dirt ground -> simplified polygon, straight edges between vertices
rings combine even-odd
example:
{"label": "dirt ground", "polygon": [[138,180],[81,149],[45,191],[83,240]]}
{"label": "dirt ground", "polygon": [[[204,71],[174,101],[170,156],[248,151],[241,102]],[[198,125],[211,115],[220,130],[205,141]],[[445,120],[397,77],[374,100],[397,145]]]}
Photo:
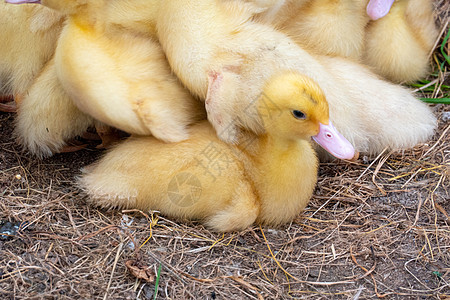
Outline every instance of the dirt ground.
{"label": "dirt ground", "polygon": [[[354,163],[337,162],[321,164],[319,181],[312,200],[305,212],[289,225],[275,229],[255,227],[239,233],[217,234],[194,222],[167,219],[155,212],[103,210],[88,205],[85,198],[73,184],[81,168],[96,160],[103,152],[92,147],[75,153],[58,154],[48,159],[39,160],[22,151],[12,136],[14,114],[0,113],[0,233],[0,294],[5,299],[154,299],[156,290],[158,299],[276,299],[292,298],[313,299],[450,299],[450,197],[449,193],[450,161],[450,105],[439,104],[432,107],[439,119],[439,129],[431,141],[407,151],[384,153],[375,158],[362,157]],[[437,74],[439,84],[450,85],[448,73]],[[442,96],[437,88],[425,95]],[[434,55],[441,56],[438,48]],[[441,7],[449,8],[441,1]]]}

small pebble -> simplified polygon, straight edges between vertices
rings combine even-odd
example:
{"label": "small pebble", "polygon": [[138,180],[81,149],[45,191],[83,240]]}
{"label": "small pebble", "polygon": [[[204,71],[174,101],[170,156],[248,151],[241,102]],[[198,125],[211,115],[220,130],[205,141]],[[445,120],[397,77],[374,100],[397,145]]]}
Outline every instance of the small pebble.
{"label": "small pebble", "polygon": [[364,164],[368,164],[369,163],[369,159],[368,156],[364,155],[362,159]]}
{"label": "small pebble", "polygon": [[15,178],[19,180],[23,179],[22,178],[20,174],[16,174],[18,175],[15,175]]}
{"label": "small pebble", "polygon": [[275,229],[268,229],[267,232],[272,234],[277,235],[279,234],[279,231]]}
{"label": "small pebble", "polygon": [[21,222],[10,223],[12,222],[5,222],[0,228],[0,239],[2,240],[6,240],[16,235],[20,227]]}
{"label": "small pebble", "polygon": [[122,214],[121,226],[122,228],[131,226],[134,221],[133,217],[129,217],[128,215],[124,214],[123,216]]}
{"label": "small pebble", "polygon": [[134,250],[135,248],[135,244],[134,243],[130,241],[127,245],[127,246],[130,250]]}
{"label": "small pebble", "polygon": [[450,111],[446,111],[448,112],[443,112],[442,119],[445,123],[446,122],[450,121]]}

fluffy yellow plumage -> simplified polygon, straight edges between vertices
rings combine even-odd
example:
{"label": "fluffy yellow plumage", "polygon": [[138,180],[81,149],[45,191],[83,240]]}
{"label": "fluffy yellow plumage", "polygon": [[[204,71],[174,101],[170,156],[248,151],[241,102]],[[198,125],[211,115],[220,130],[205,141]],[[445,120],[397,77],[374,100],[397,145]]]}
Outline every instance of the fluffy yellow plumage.
{"label": "fluffy yellow plumage", "polygon": [[[240,146],[230,146],[219,139],[210,124],[203,122],[191,127],[191,137],[183,142],[166,144],[152,137],[133,137],[116,147],[97,163],[87,168],[79,183],[97,206],[138,208],[144,210],[153,209],[172,217],[202,220],[209,228],[218,231],[242,230],[256,222],[273,226],[292,221],[308,203],[316,183],[318,162],[315,153],[310,144],[310,137],[319,132],[319,122],[328,123],[328,106],[321,90],[311,79],[295,73],[289,73],[272,77],[265,86],[263,95],[253,104],[257,107],[259,120],[267,133],[257,136],[248,132],[242,136]],[[306,117],[298,119],[292,111],[301,111]]]}
{"label": "fluffy yellow plumage", "polygon": [[378,74],[394,82],[411,82],[422,78],[427,74],[429,66],[429,56],[438,35],[437,29],[434,22],[432,1],[428,0],[398,0],[394,2],[389,14],[375,21],[370,22],[366,30],[365,47],[361,61],[369,66]]}
{"label": "fluffy yellow plumage", "polygon": [[[435,119],[426,107],[417,101],[404,89],[387,84],[357,64],[335,58],[313,56],[293,44],[291,39],[273,29],[274,20],[284,20],[287,29],[302,21],[291,14],[307,5],[311,11],[326,20],[336,7],[347,14],[333,16],[344,18],[356,9],[362,11],[368,1],[360,1],[353,7],[345,1],[278,1],[274,0],[232,1],[149,1],[129,1],[111,2],[98,0],[69,2],[69,9],[65,10],[65,1],[53,1],[56,8],[73,15],[60,44],[56,62],[57,74],[62,80],[62,85],[81,110],[106,123],[133,133],[147,134],[152,133],[165,141],[174,141],[186,138],[185,125],[193,121],[192,115],[200,111],[192,106],[193,100],[172,78],[164,56],[152,38],[157,33],[173,70],[190,91],[206,101],[209,119],[222,139],[232,143],[236,138],[233,134],[221,135],[224,125],[237,118],[245,128],[258,133],[261,129],[244,108],[260,94],[262,81],[282,70],[292,69],[312,77],[323,88],[331,107],[331,117],[335,125],[363,152],[374,154],[385,148],[407,148],[425,140],[434,131]],[[393,120],[390,116],[402,106],[407,117],[422,112],[422,119],[400,118]],[[347,39],[329,38],[329,42],[346,44],[350,38],[360,38],[357,30],[351,30]],[[214,74],[221,74],[224,82],[220,89],[214,88]],[[271,26],[259,24],[252,19],[256,13],[260,19],[266,18]],[[317,28],[308,28],[312,35],[326,23],[317,22]],[[165,101],[150,101],[151,95],[155,98],[177,99]],[[70,132],[67,125],[61,124],[62,131]],[[44,4],[52,6],[52,0],[43,0]],[[429,0],[412,0],[408,3],[426,2]],[[208,105],[210,98],[221,100]],[[393,129],[384,127],[387,119]],[[367,20],[366,12],[361,12],[362,19]],[[150,83],[157,72],[159,79]],[[283,16],[270,21],[270,16]],[[361,81],[361,85],[354,85],[355,81]],[[348,23],[359,27],[358,22]],[[325,47],[327,43],[316,43]]]}
{"label": "fluffy yellow plumage", "polygon": [[[229,130],[229,125],[233,119],[243,128],[259,133],[263,131],[251,116],[255,115],[247,107],[261,94],[263,83],[271,76],[285,70],[294,70],[310,77],[319,84],[325,95],[330,106],[330,118],[336,127],[351,141],[358,151],[370,154],[377,154],[386,148],[391,149],[408,148],[428,139],[436,126],[436,120],[429,108],[418,100],[407,90],[382,80],[376,75],[360,64],[342,58],[313,55],[302,49],[292,39],[270,26],[253,20],[254,11],[238,1],[210,1],[179,0],[161,2],[157,25],[158,36],[173,70],[189,90],[205,100],[209,120],[221,138],[228,142],[234,142],[239,133],[238,129]],[[400,116],[398,110],[403,112]]]}
{"label": "fluffy yellow plumage", "polygon": [[371,67],[374,72],[388,79],[396,82],[413,81],[424,77],[428,70],[428,56],[438,35],[433,16],[432,0],[396,0],[389,12],[389,0],[379,0],[377,5],[384,5],[388,13],[379,19],[371,21],[366,11],[370,0],[273,0],[269,1],[253,0],[246,0],[265,10],[257,16],[259,21],[274,26],[289,35],[293,40],[306,49],[317,54],[345,57],[361,62]]}
{"label": "fluffy yellow plumage", "polygon": [[7,4],[2,1],[0,4],[0,17],[2,21],[0,43],[0,80],[4,85],[0,87],[0,91],[5,94],[12,93],[18,103],[25,95],[28,88],[32,85],[36,75],[40,73],[45,64],[50,60],[54,52],[57,38],[62,27],[63,17],[58,13],[47,8],[33,5],[19,6]]}
{"label": "fluffy yellow plumage", "polygon": [[2,33],[0,37],[0,70],[2,86],[2,93],[12,93],[17,104],[18,114],[16,120],[15,134],[26,149],[38,156],[47,156],[60,151],[65,145],[65,141],[82,133],[93,123],[92,119],[79,111],[62,88],[57,78],[53,56],[56,47],[56,43],[63,26],[64,16],[60,13],[40,5],[13,5],[2,2],[0,6],[0,17],[2,21]]}
{"label": "fluffy yellow plumage", "polygon": [[[100,0],[92,1],[70,1],[42,0],[42,4],[66,14],[68,19],[59,40],[55,55],[57,74],[62,86],[80,110],[106,124],[130,133],[144,135],[151,134],[165,141],[179,141],[187,138],[186,126],[203,116],[201,105],[183,88],[172,74],[164,55],[158,43],[152,39],[152,11],[154,3],[150,1],[130,1],[112,2]],[[133,9],[128,8],[135,2]],[[136,14],[138,8],[142,9]]]}

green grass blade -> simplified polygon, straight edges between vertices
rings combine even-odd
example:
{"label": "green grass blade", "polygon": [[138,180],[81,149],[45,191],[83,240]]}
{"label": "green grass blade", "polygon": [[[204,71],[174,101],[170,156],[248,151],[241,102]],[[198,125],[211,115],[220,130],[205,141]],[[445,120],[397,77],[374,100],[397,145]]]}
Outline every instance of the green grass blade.
{"label": "green grass blade", "polygon": [[445,46],[450,36],[450,29],[449,31],[444,39],[442,44],[441,45],[440,50],[442,54],[446,60],[449,65],[450,65],[450,57],[446,54],[444,50],[444,46]]}
{"label": "green grass blade", "polygon": [[[409,86],[419,88],[423,87],[426,84],[430,82],[428,82],[424,84],[418,83],[409,84]],[[450,89],[450,86],[444,85],[440,85],[440,87],[446,89]],[[434,90],[435,85],[431,85],[430,87],[427,88],[432,88]]]}
{"label": "green grass blade", "polygon": [[157,275],[155,283],[155,288],[154,295],[153,299],[156,300],[157,298],[158,287],[159,287],[160,274],[162,266],[163,265],[159,264],[159,269],[158,267]]}
{"label": "green grass blade", "polygon": [[440,104],[450,104],[450,98],[419,98],[423,101],[427,103]]}

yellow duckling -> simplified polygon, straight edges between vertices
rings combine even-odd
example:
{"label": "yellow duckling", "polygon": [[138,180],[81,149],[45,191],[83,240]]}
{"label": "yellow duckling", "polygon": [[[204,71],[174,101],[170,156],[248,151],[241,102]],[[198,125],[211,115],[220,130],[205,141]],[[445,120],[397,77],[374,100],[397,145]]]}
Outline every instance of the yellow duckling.
{"label": "yellow duckling", "polygon": [[[53,55],[56,45],[56,41],[62,28],[63,19],[62,15],[50,9],[31,5],[19,6],[10,5],[2,1],[0,4],[0,19],[2,20],[0,40],[0,79],[2,86],[0,86],[0,94],[7,95],[12,95],[16,102],[19,104],[38,73],[39,74],[44,66]],[[7,105],[3,104],[0,108],[4,111],[14,111],[15,107],[12,103]]]}
{"label": "yellow duckling", "polygon": [[[57,74],[62,86],[79,109],[106,124],[130,133],[141,135],[151,135],[168,142],[182,141],[188,137],[186,126],[204,115],[199,102],[193,99],[172,74],[164,55],[158,43],[151,39],[153,6],[158,1],[114,1],[98,0],[94,1],[42,0],[41,3],[66,15],[68,19],[59,39],[55,55]],[[141,20],[149,22],[143,24],[134,16],[137,8],[142,15]],[[19,2],[37,2],[34,0],[19,0]],[[143,33],[147,25],[148,33]],[[17,0],[7,0],[12,3]]]}
{"label": "yellow duckling", "polygon": [[270,26],[252,21],[252,14],[236,2],[180,0],[161,3],[157,24],[158,36],[174,71],[189,90],[205,100],[209,120],[222,140],[231,143],[238,142],[241,127],[259,134],[264,131],[252,104],[261,95],[264,83],[274,74],[287,70],[293,70],[309,77],[318,83],[324,92],[330,107],[330,118],[335,126],[355,147],[358,151],[370,154],[377,154],[385,148],[394,149],[405,149],[425,141],[431,136],[436,125],[436,119],[428,106],[416,99],[408,90],[381,80],[375,75],[360,65],[344,59],[310,55],[284,34],[275,30]]}
{"label": "yellow duckling", "polygon": [[[394,82],[409,82],[417,80],[424,77],[427,73],[429,68],[429,56],[438,35],[433,16],[433,4],[431,0],[398,0],[393,3],[389,13],[375,21],[370,22],[366,30],[365,48],[363,54],[363,63],[369,65],[378,74]],[[378,7],[386,7],[394,1],[392,0],[373,0],[370,2],[382,2]],[[373,18],[377,18],[378,14],[374,14]],[[370,4],[367,9],[370,11]]]}
{"label": "yellow duckling", "polygon": [[320,88],[310,79],[296,73],[283,73],[270,79],[265,86],[263,95],[255,102],[265,134],[258,136],[249,133],[239,146],[231,146],[219,140],[210,124],[205,122],[192,126],[190,138],[183,142],[166,144],[152,137],[133,137],[117,146],[98,162],[87,168],[78,183],[96,205],[107,207],[137,208],[144,210],[156,210],[171,217],[201,220],[210,228],[216,231],[226,231],[243,230],[255,222],[267,225],[274,226],[292,221],[308,203],[317,181],[318,161],[310,143],[311,136],[340,158],[351,158],[354,153],[353,147],[329,123],[327,102]]}
{"label": "yellow duckling", "polygon": [[0,40],[1,51],[0,62],[0,72],[3,78],[9,78],[6,88],[15,94],[19,94],[25,90],[30,84],[35,76],[43,66],[53,55],[56,43],[59,33],[62,28],[63,17],[58,13],[45,7],[27,6],[29,5],[18,7],[2,2],[0,5],[0,13],[2,20],[2,34]]}

